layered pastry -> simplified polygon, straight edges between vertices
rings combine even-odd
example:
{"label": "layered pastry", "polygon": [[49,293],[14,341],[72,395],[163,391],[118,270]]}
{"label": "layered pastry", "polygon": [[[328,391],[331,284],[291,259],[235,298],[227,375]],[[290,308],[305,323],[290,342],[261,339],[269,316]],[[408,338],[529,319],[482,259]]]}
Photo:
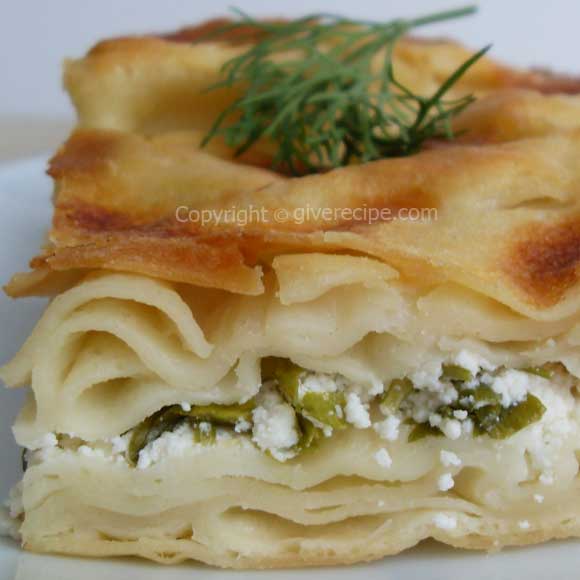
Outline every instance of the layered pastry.
{"label": "layered pastry", "polygon": [[[373,76],[368,116],[352,90],[354,53],[334,53],[343,32],[370,32],[363,24],[306,20],[289,22],[209,23],[168,35],[114,39],[97,44],[85,57],[66,63],[65,83],[78,112],[78,127],[49,163],[55,185],[54,214],[48,242],[26,273],[16,275],[5,288],[10,297],[50,296],[49,306],[20,351],[0,372],[8,387],[29,387],[28,399],[13,429],[24,451],[24,476],[13,496],[12,509],[25,549],[92,556],[136,555],[166,563],[191,559],[223,567],[275,567],[351,563],[398,553],[429,537],[456,547],[490,550],[580,535],[580,394],[580,99],[575,79],[512,69],[451,42],[396,37],[392,52],[371,55],[369,71],[386,62],[387,77]],[[265,96],[242,82],[219,82],[237,57],[251,55],[252,73],[277,73],[276,83],[287,83],[297,62],[313,57],[297,92],[322,72],[329,59],[342,58],[348,82],[307,95],[285,130],[287,135],[307,119],[302,143],[283,139],[273,128],[288,121],[281,109],[249,106]],[[316,41],[282,55],[272,43],[285,31],[293,41]],[[315,131],[311,113],[322,102],[337,109]],[[246,128],[258,115],[271,120],[255,139]],[[217,117],[224,109],[234,115],[227,126]],[[360,122],[349,126],[351,105]],[[360,34],[351,48],[366,46]]]}

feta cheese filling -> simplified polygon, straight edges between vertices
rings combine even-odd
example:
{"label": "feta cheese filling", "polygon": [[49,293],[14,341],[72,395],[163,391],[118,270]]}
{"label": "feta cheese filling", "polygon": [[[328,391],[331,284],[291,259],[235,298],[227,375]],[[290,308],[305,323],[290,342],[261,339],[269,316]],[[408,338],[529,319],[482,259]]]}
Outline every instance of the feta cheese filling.
{"label": "feta cheese filling", "polygon": [[297,429],[295,412],[291,405],[285,402],[283,398],[273,386],[264,384],[258,396],[257,405],[253,412],[253,424],[252,439],[257,446],[264,451],[268,451],[272,456],[280,461],[284,461],[296,455],[293,448],[298,442],[299,436]]}
{"label": "feta cheese filling", "polygon": [[[514,369],[495,367],[478,356],[463,350],[453,358],[426,367],[385,385],[380,393],[375,387],[365,390],[361,385],[341,375],[308,371],[287,361],[279,371],[265,377],[256,398],[241,404],[199,406],[185,401],[162,409],[126,433],[106,440],[86,442],[71,434],[48,433],[38,438],[24,454],[25,463],[34,466],[64,455],[84,461],[107,461],[123,469],[150,470],[167,459],[210,452],[213,445],[233,445],[255,453],[261,453],[279,462],[291,461],[340,430],[368,431],[375,440],[363,462],[375,477],[398,478],[402,445],[411,445],[425,438],[440,437],[435,446],[429,447],[437,454],[435,465],[431,464],[434,494],[452,494],[461,492],[460,470],[473,464],[471,441],[478,437],[486,438],[476,453],[509,439],[509,453],[525,454],[530,471],[527,481],[534,483],[529,500],[539,508],[541,504],[549,505],[567,475],[562,468],[561,449],[565,454],[580,430],[580,403],[576,397],[578,381],[560,365],[548,365],[544,368]],[[11,513],[0,513],[0,532],[17,537],[23,509],[16,487],[9,503]],[[453,533],[457,526],[457,516],[441,512],[432,515],[432,524],[443,531]],[[534,527],[533,520],[516,519],[515,525],[524,531]],[[528,401],[538,400],[530,409]]]}
{"label": "feta cheese filling", "polygon": [[[349,428],[363,430],[372,429],[383,442],[395,442],[404,436],[409,443],[431,436],[445,437],[448,441],[483,436],[499,439],[513,436],[523,429],[534,437],[529,449],[533,464],[541,473],[540,480],[545,486],[553,482],[551,458],[561,441],[572,429],[570,416],[575,408],[573,389],[577,381],[559,365],[538,369],[511,369],[496,367],[477,355],[464,350],[446,362],[430,362],[407,377],[394,380],[378,394],[338,374],[307,371],[285,359],[278,359],[263,376],[264,382],[257,396],[244,404],[199,406],[185,402],[162,409],[129,432],[108,441],[92,444],[50,433],[35,442],[34,461],[42,460],[50,455],[52,448],[65,446],[84,456],[105,458],[121,462],[127,461],[139,469],[146,469],[168,456],[179,456],[193,446],[207,446],[228,438],[235,438],[253,446],[280,462],[292,459],[316,444],[322,438],[331,437],[335,431]],[[454,452],[443,450],[440,457],[442,467],[458,468],[462,461]],[[391,466],[393,460],[386,446],[374,453],[376,461],[383,469]],[[442,473],[439,482],[441,492],[453,488],[452,473]]]}

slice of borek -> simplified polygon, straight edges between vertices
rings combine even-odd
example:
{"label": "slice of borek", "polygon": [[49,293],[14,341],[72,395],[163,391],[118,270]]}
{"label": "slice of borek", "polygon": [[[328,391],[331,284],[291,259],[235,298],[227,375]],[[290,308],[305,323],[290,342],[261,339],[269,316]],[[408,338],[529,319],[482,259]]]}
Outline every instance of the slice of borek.
{"label": "slice of borek", "polygon": [[[315,451],[322,438],[332,438],[335,432],[349,428],[372,429],[385,441],[395,442],[401,437],[410,444],[425,437],[445,437],[450,440],[483,437],[499,440],[510,438],[528,427],[527,445],[545,430],[554,430],[553,422],[559,420],[564,423],[557,428],[564,433],[570,429],[568,414],[574,409],[575,380],[562,365],[550,364],[516,370],[495,367],[464,350],[456,358],[470,361],[473,372],[456,364],[442,364],[439,376],[433,375],[429,381],[415,385],[408,377],[393,380],[381,394],[377,394],[341,375],[307,371],[286,359],[272,358],[262,359],[262,384],[256,396],[242,404],[224,405],[193,405],[185,403],[165,407],[122,435],[109,441],[111,458],[143,469],[162,459],[164,455],[180,455],[191,446],[217,445],[220,441],[236,438],[238,444],[252,443],[260,450],[281,462],[296,458],[306,451]],[[550,462],[546,462],[541,437],[527,449],[537,469],[549,468]],[[66,437],[66,447],[86,444],[82,440]],[[387,449],[379,449],[374,458],[390,457]],[[544,418],[547,404],[554,408]],[[543,425],[542,429],[530,429],[537,423]],[[48,439],[52,447],[57,445],[56,439]],[[558,385],[555,396],[550,385]],[[557,404],[550,403],[550,397],[555,397]],[[484,367],[472,367],[483,361]]]}
{"label": "slice of borek", "polygon": [[[206,39],[207,25],[171,36],[126,38],[104,42],[67,67],[65,81],[79,113],[79,126],[49,164],[55,186],[53,223],[46,246],[26,274],[16,275],[5,290],[13,297],[49,296],[49,306],[17,355],[0,372],[8,386],[28,388],[28,397],[13,429],[23,453],[24,473],[10,500],[12,520],[27,550],[96,556],[136,555],[167,563],[191,559],[218,566],[250,568],[353,563],[395,554],[429,537],[453,546],[488,550],[580,535],[578,382],[580,375],[580,104],[577,80],[509,69],[483,56],[444,96],[451,102],[473,93],[478,99],[452,121],[457,140],[430,142],[413,156],[358,163],[303,177],[276,172],[271,144],[262,140],[240,157],[216,137],[204,149],[199,146],[216,115],[241,95],[228,90],[204,92],[249,38]],[[403,40],[392,54],[402,85],[427,99],[472,54],[454,43]]]}
{"label": "slice of borek", "polygon": [[[247,297],[125,273],[93,272],[56,297],[18,355],[1,372],[8,384],[32,384],[31,394],[14,427],[17,439],[24,449],[24,478],[12,494],[11,513],[27,549],[99,556],[136,554],[167,563],[190,558],[224,566],[282,565],[291,554],[300,554],[301,562],[311,562],[320,549],[384,554],[397,552],[429,536],[462,547],[493,548],[575,533],[569,524],[576,510],[579,413],[573,327],[548,337],[546,323],[508,317],[491,302],[475,312],[470,292],[431,290],[417,300],[416,290],[392,278],[389,270],[367,258],[308,255],[277,258],[264,294]],[[307,274],[302,280],[284,275],[289,262],[315,260],[319,271],[332,272],[323,291],[313,289]],[[463,336],[440,335],[433,323],[451,298]],[[469,334],[480,320],[506,333],[504,342]],[[360,282],[364,273],[374,276],[372,284]],[[298,297],[288,291],[301,281]]]}

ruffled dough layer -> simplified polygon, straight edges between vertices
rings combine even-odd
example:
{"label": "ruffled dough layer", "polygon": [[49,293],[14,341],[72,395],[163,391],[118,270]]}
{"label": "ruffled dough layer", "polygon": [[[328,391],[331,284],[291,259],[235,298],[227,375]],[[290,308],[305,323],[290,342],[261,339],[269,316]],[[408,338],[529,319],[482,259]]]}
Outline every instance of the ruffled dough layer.
{"label": "ruffled dough layer", "polygon": [[470,290],[448,284],[415,288],[398,280],[396,270],[364,257],[312,255],[289,255],[278,259],[262,296],[245,296],[166,282],[133,274],[94,272],[55,298],[17,356],[2,369],[1,376],[11,386],[30,384],[34,393],[16,426],[16,436],[23,446],[47,432],[71,433],[88,440],[121,434],[163,406],[184,401],[198,404],[243,402],[256,394],[260,386],[260,358],[270,355],[288,357],[307,369],[340,374],[369,389],[413,372],[422,366],[464,348],[480,353],[495,364],[515,368],[562,360],[572,373],[579,373],[580,331],[575,317],[549,322],[532,321]]}
{"label": "ruffled dough layer", "polygon": [[[54,449],[40,463],[34,462],[25,474],[23,499],[26,515],[21,530],[24,544],[28,549],[88,555],[139,555],[168,564],[190,558],[225,567],[262,567],[346,563],[392,555],[428,537],[459,547],[491,549],[580,534],[577,423],[551,455],[553,482],[546,486],[528,458],[538,439],[529,428],[508,440],[498,442],[486,438],[452,441],[430,438],[409,446],[404,440],[387,443],[393,462],[387,469],[374,459],[374,454],[386,444],[371,431],[348,430],[322,442],[321,447],[292,463],[280,464],[241,438],[224,439],[213,446],[192,446],[144,470],[135,470],[120,461]],[[461,460],[460,466],[443,466],[439,458],[442,449],[454,452]],[[453,474],[455,485],[451,491],[440,492],[439,477],[445,472]]]}

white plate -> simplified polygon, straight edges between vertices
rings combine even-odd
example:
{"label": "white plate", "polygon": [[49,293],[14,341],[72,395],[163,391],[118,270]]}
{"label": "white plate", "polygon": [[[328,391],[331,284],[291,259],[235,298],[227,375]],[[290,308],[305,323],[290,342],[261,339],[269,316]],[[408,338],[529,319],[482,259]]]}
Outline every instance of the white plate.
{"label": "white plate", "polygon": [[[532,548],[507,550],[499,554],[491,555],[455,550],[428,542],[399,556],[370,564],[347,568],[255,573],[251,572],[236,573],[210,569],[193,563],[169,568],[132,559],[95,560],[39,555],[21,552],[12,540],[0,538],[0,580],[113,580],[170,580],[212,578],[253,578],[266,576],[275,580],[292,579],[327,580],[387,580],[396,579],[446,580],[455,578],[469,580],[532,580],[548,578],[563,580],[580,579],[580,544],[574,541],[550,543]],[[51,218],[50,205],[51,183],[44,173],[45,159],[32,159],[0,167],[0,279],[4,284],[14,272],[24,270],[29,259],[37,253]],[[0,299],[0,361],[4,361],[14,354],[31,329],[43,307],[44,300],[28,299],[14,302],[2,295]],[[10,427],[22,399],[22,393],[0,389],[0,496],[5,497],[9,488],[20,476],[20,454],[12,439]]]}

